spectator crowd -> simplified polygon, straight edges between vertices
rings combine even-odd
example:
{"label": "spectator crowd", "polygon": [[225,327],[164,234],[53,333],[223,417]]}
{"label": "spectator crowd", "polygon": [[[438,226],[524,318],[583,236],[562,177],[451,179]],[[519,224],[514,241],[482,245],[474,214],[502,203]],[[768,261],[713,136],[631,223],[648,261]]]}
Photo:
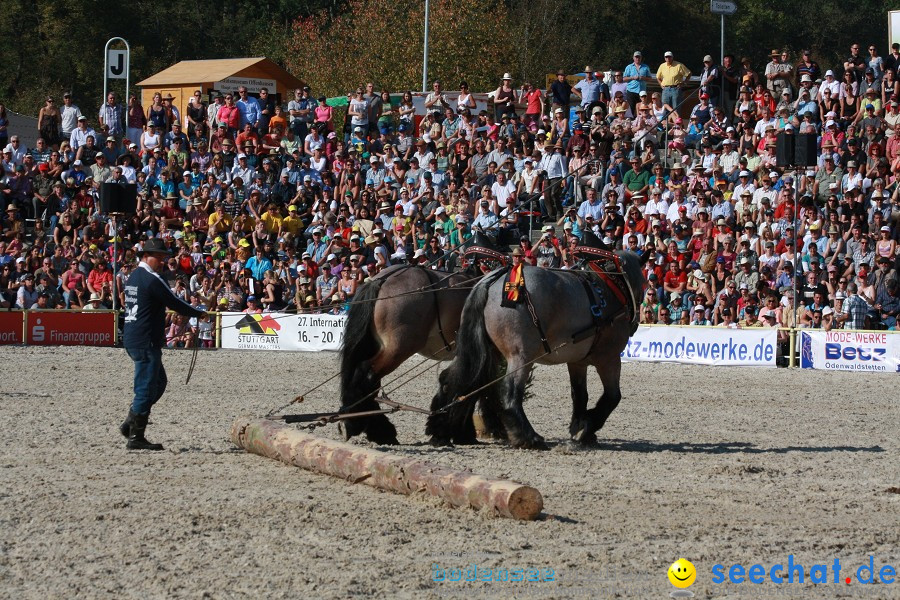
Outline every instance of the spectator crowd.
{"label": "spectator crowd", "polygon": [[[0,190],[6,210],[0,221],[0,306],[7,308],[63,308],[89,310],[122,306],[122,284],[137,263],[136,252],[149,237],[161,238],[173,252],[162,275],[178,296],[207,310],[259,312],[344,311],[362,282],[393,263],[412,263],[444,271],[460,267],[460,252],[477,229],[520,247],[527,262],[549,268],[577,268],[576,248],[587,229],[611,246],[650,254],[641,322],[736,327],[895,328],[900,302],[897,273],[900,208],[900,139],[897,135],[900,45],[882,57],[877,46],[852,44],[843,63],[820,66],[807,50],[796,56],[775,49],[764,67],[728,55],[720,65],[709,56],[693,71],[668,51],[654,70],[638,50],[625,68],[601,72],[588,65],[574,86],[563,70],[547,90],[504,74],[483,110],[464,80],[448,93],[439,80],[421,100],[365,84],[348,93],[346,117],[341,120],[328,100],[303,87],[283,106],[266,89],[209,95],[197,90],[184,113],[158,93],[147,108],[132,94],[124,104],[111,92],[97,114],[84,115],[73,96],[48,97],[38,116],[38,139],[33,148],[24,148],[18,132],[9,130],[0,104]],[[102,213],[99,198],[102,183],[137,185],[137,212],[118,216]],[[784,165],[776,159],[780,136],[814,136],[816,153],[807,166]],[[174,318],[169,325],[170,345],[212,344],[211,325]],[[530,242],[533,223],[541,228],[537,243]]]}

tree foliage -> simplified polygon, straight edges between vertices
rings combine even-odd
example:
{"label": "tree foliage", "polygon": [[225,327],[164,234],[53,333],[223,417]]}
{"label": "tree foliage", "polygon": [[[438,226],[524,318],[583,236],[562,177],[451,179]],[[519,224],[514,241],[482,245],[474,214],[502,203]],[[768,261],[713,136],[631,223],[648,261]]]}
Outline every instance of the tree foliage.
{"label": "tree foliage", "polygon": [[113,3],[97,0],[4,0],[0,12],[0,102],[19,112],[36,115],[46,95],[71,90],[83,110],[92,112],[100,104],[103,87],[103,48],[109,38],[117,36],[127,39],[131,48],[131,82],[136,82],[180,60],[250,56],[251,49],[267,55],[269,47],[278,45],[292,22],[300,15],[339,10],[339,0],[260,0],[250,3],[233,0],[189,0],[183,3],[165,4],[143,0]]}
{"label": "tree foliage", "polygon": [[[3,0],[0,35],[0,102],[19,112],[35,115],[45,96],[71,89],[85,112],[94,110],[102,94],[103,46],[108,38],[121,35],[132,45],[131,79],[134,83],[180,60],[266,55],[311,84],[316,93],[341,94],[369,80],[394,91],[421,87],[424,0],[261,0],[251,3],[234,0],[194,0],[168,5],[142,0],[113,4],[97,0]],[[465,78],[477,92],[495,88],[503,72],[511,72],[517,84],[526,78],[538,84],[555,69],[580,70],[588,63],[598,69],[622,68],[630,62],[633,50],[640,49],[653,69],[667,49],[696,72],[704,54],[719,55],[720,17],[710,14],[707,1],[685,0],[598,3],[587,0],[431,0],[429,79],[444,78],[449,89]],[[725,18],[725,52],[749,56],[760,70],[772,48],[787,48],[794,54],[808,46],[823,68],[840,67],[851,43],[874,44],[887,55],[887,10],[896,8],[896,0],[859,0],[851,5],[837,0],[821,0],[813,4],[772,0],[737,0],[738,14]]]}
{"label": "tree foliage", "polygon": [[[309,83],[317,93],[340,95],[367,81],[391,90],[419,89],[421,85],[424,32],[424,3],[420,0],[350,0],[343,12],[333,17],[324,13],[297,20],[284,44],[286,68]],[[508,69],[514,49],[511,31],[501,26],[509,18],[504,5],[485,0],[433,0],[430,4],[429,79],[447,79],[449,87],[456,87],[460,79],[467,79],[472,89],[484,89],[498,84],[498,74]]]}

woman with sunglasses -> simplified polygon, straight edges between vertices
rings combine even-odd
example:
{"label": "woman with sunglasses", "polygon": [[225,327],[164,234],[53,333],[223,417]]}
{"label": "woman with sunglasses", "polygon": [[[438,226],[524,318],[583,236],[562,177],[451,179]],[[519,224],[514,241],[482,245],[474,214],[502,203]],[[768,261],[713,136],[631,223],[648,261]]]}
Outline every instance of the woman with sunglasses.
{"label": "woman with sunglasses", "polygon": [[865,60],[867,69],[872,69],[876,80],[881,79],[884,74],[884,61],[882,57],[878,55],[877,47],[873,45],[868,46],[869,55]]}
{"label": "woman with sunglasses", "polygon": [[158,92],[154,94],[151,105],[148,107],[146,116],[148,125],[152,123],[159,131],[167,131],[167,124],[166,109],[162,101],[162,95]]}
{"label": "woman with sunglasses", "polygon": [[188,137],[194,137],[198,126],[204,133],[207,129],[206,124],[208,116],[207,108],[206,104],[202,102],[202,94],[200,90],[196,90],[190,100],[188,106],[186,117],[188,125]]}
{"label": "woman with sunglasses", "polygon": [[45,104],[40,110],[38,116],[38,133],[50,147],[54,147],[58,146],[62,140],[61,131],[61,114],[56,105],[53,97],[47,97]]}
{"label": "woman with sunglasses", "polygon": [[476,108],[476,103],[474,97],[470,91],[468,83],[465,81],[460,82],[460,94],[457,98],[456,105],[457,103],[456,112],[459,113],[462,109],[475,110]]}

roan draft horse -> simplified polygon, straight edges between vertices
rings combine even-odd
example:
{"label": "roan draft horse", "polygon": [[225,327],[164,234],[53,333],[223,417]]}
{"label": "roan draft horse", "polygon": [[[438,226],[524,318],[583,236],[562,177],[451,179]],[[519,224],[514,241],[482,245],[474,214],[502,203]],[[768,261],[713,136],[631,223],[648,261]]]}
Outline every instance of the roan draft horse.
{"label": "roan draft horse", "polygon": [[[387,268],[361,286],[354,297],[346,321],[341,358],[341,412],[353,413],[380,409],[375,397],[381,388],[383,378],[416,353],[438,360],[448,360],[455,355],[455,341],[464,304],[477,278],[482,275],[484,263],[492,268],[505,264],[505,256],[486,238],[476,237],[464,255],[464,270],[456,273],[433,270],[418,266],[398,265]],[[397,444],[396,429],[386,415],[373,415],[343,420],[344,434],[347,439],[365,433],[370,441],[380,444]]]}
{"label": "roan draft horse", "polygon": [[[439,376],[439,388],[430,408],[436,412],[429,417],[426,429],[434,444],[468,443],[475,437],[471,418],[476,401],[498,376],[503,377],[503,390],[500,396],[499,421],[511,446],[521,448],[547,448],[544,440],[529,423],[522,405],[533,364],[566,364],[569,371],[573,409],[569,431],[572,440],[578,445],[590,445],[620,400],[621,352],[638,325],[638,310],[645,283],[641,271],[642,261],[635,253],[626,252],[606,253],[608,260],[588,265],[593,271],[561,270],[524,266],[518,294],[522,299],[509,308],[510,268],[499,269],[484,278],[473,288],[464,306],[455,359]],[[594,408],[588,409],[587,368],[595,367],[603,383],[603,394]]]}

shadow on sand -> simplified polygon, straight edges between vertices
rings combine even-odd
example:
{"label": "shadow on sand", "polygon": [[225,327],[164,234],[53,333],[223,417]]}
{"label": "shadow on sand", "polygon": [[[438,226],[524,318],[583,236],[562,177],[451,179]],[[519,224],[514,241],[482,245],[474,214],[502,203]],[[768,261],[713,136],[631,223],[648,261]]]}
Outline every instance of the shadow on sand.
{"label": "shadow on sand", "polygon": [[592,450],[601,450],[646,453],[667,452],[709,454],[735,454],[739,453],[750,454],[802,452],[807,453],[842,452],[865,452],[878,453],[886,451],[881,446],[804,446],[762,447],[746,442],[694,443],[689,442],[675,443],[662,443],[645,440],[632,440],[608,439],[598,441]]}

